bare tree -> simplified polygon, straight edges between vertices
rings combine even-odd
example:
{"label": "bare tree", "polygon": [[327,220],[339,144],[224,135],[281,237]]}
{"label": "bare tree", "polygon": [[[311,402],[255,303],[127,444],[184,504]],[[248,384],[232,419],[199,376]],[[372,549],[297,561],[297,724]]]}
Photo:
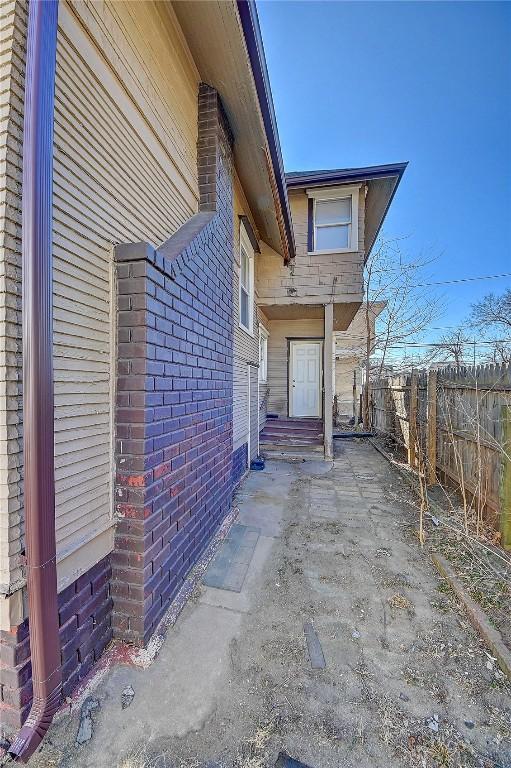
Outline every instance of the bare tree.
{"label": "bare tree", "polygon": [[[409,258],[402,253],[400,239],[388,240],[381,238],[368,259],[365,270],[365,307],[366,341],[365,378],[363,418],[365,429],[370,427],[370,383],[372,374],[379,377],[385,368],[389,354],[396,345],[404,345],[419,341],[422,334],[440,314],[440,304],[438,298],[420,284],[427,281],[426,269],[432,262],[432,258]],[[376,320],[374,334],[372,328],[371,302],[385,301],[385,307]],[[378,369],[371,371],[371,358],[377,353]]]}
{"label": "bare tree", "polygon": [[500,296],[493,293],[487,294],[481,301],[477,302],[472,305],[471,319],[474,325],[483,327],[486,326],[492,326],[501,333],[508,336],[511,332],[511,288],[507,288]]}
{"label": "bare tree", "polygon": [[[465,360],[465,349],[469,341],[463,328],[458,327],[442,337],[441,340],[442,347],[441,352],[442,356],[448,355],[454,362],[457,371],[459,371],[463,365]],[[450,362],[450,360],[446,360],[446,362]]]}
{"label": "bare tree", "polygon": [[483,337],[491,343],[486,346],[488,351],[486,357],[489,361],[497,363],[511,363],[511,357],[511,311],[511,288],[507,288],[503,293],[499,295],[492,293],[487,294],[482,300],[472,305],[469,321],[473,328]]}

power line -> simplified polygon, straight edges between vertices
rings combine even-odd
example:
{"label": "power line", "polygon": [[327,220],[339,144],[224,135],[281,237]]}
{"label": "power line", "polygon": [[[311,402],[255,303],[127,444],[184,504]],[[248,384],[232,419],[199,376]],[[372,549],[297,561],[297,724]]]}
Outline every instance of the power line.
{"label": "power line", "polygon": [[[422,348],[431,348],[431,347],[450,350],[454,346],[468,346],[472,348],[474,345],[474,341],[461,341],[454,344],[435,342],[430,343],[412,342],[402,342],[398,344],[393,344],[385,345],[385,349],[389,350],[393,349]],[[504,344],[511,344],[511,338],[500,340],[475,342],[476,347],[485,345]],[[377,346],[374,350],[373,355],[378,352]],[[337,348],[336,350],[336,356],[338,353]],[[343,351],[341,348],[339,352]]]}
{"label": "power line", "polygon": [[444,281],[440,281],[425,283],[417,283],[414,287],[426,287],[440,285],[445,285],[463,283],[484,280],[498,279],[502,278],[511,277],[511,273],[501,273],[503,274],[480,276],[461,278],[450,280]]}
{"label": "power line", "polygon": [[[440,341],[427,343],[410,341],[410,342],[402,341],[399,343],[409,347],[413,345],[420,346],[427,346],[450,347],[457,345],[465,345],[473,347],[473,346],[503,344],[511,344],[511,338],[507,339],[487,340],[478,341],[474,339],[456,340],[445,342]],[[364,342],[368,339],[366,335],[343,335],[340,340],[345,341]],[[373,344],[385,345],[383,340],[378,340],[378,334],[373,334],[371,338]]]}

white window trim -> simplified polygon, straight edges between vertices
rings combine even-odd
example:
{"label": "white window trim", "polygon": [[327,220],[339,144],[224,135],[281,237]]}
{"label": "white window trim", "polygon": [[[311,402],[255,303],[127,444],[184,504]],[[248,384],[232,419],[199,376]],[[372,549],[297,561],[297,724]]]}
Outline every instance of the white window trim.
{"label": "white window trim", "polygon": [[[259,347],[259,382],[265,384],[267,383],[268,377],[268,343],[269,333],[267,329],[259,322],[259,334],[260,338]],[[266,358],[265,362],[264,379],[261,373],[262,369],[261,362],[261,357],[260,353],[261,347],[261,339],[265,339],[266,343]]]}
{"label": "white window trim", "polygon": [[[254,324],[253,320],[254,310],[254,249],[247,232],[242,222],[240,222],[240,240],[239,263],[239,282],[238,303],[239,327],[249,335],[254,337]],[[242,292],[241,273],[241,264],[242,260],[241,251],[242,246],[248,255],[249,269],[248,315],[249,323],[248,327],[243,324],[241,318],[241,296]]]}
{"label": "white window trim", "polygon": [[[312,223],[313,231],[313,250],[308,252],[311,255],[345,253],[352,253],[358,251],[358,220],[359,198],[361,185],[351,185],[317,189],[307,189],[306,193],[309,198],[313,199],[313,219]],[[351,231],[349,247],[345,248],[341,248],[320,250],[315,250],[315,235],[316,201],[335,200],[341,199],[351,197]]]}

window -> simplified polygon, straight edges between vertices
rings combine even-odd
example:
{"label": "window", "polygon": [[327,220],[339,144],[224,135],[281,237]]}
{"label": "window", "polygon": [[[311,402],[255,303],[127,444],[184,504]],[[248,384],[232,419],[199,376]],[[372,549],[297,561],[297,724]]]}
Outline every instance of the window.
{"label": "window", "polygon": [[317,200],[315,206],[315,250],[332,250],[338,248],[348,249],[351,239],[351,197],[334,200]]}
{"label": "window", "polygon": [[253,264],[254,252],[247,234],[242,224],[240,227],[240,283],[239,306],[239,325],[246,331],[251,334],[253,333],[253,307],[254,297]]}
{"label": "window", "polygon": [[313,230],[311,239],[313,252],[340,252],[358,250],[358,187],[340,187],[323,190],[308,190],[307,194],[313,199],[313,221],[309,223]]}
{"label": "window", "polygon": [[259,380],[262,384],[267,382],[267,361],[268,339],[268,332],[261,324],[259,327]]}

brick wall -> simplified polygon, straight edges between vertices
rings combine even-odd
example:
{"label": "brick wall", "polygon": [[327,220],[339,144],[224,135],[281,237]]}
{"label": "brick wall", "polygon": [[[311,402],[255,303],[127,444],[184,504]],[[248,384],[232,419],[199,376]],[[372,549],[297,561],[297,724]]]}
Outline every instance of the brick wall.
{"label": "brick wall", "polygon": [[248,468],[248,443],[245,443],[233,452],[232,463],[232,480],[233,488],[237,486]]}
{"label": "brick wall", "polygon": [[[112,606],[109,585],[111,574],[110,558],[106,557],[58,595],[61,654],[63,681],[63,697],[68,696],[79,681],[84,678],[112,638],[111,614]],[[32,701],[32,689],[29,628],[28,619],[11,631],[0,631],[0,727],[7,733],[19,728],[27,717]]]}
{"label": "brick wall", "polygon": [[117,524],[113,562],[114,636],[145,645],[187,574],[230,507],[232,498],[232,275],[233,225],[231,136],[217,92],[207,85],[200,85],[198,156],[200,211],[157,251],[146,243],[120,245],[116,251],[118,313],[116,439],[116,506]]}

